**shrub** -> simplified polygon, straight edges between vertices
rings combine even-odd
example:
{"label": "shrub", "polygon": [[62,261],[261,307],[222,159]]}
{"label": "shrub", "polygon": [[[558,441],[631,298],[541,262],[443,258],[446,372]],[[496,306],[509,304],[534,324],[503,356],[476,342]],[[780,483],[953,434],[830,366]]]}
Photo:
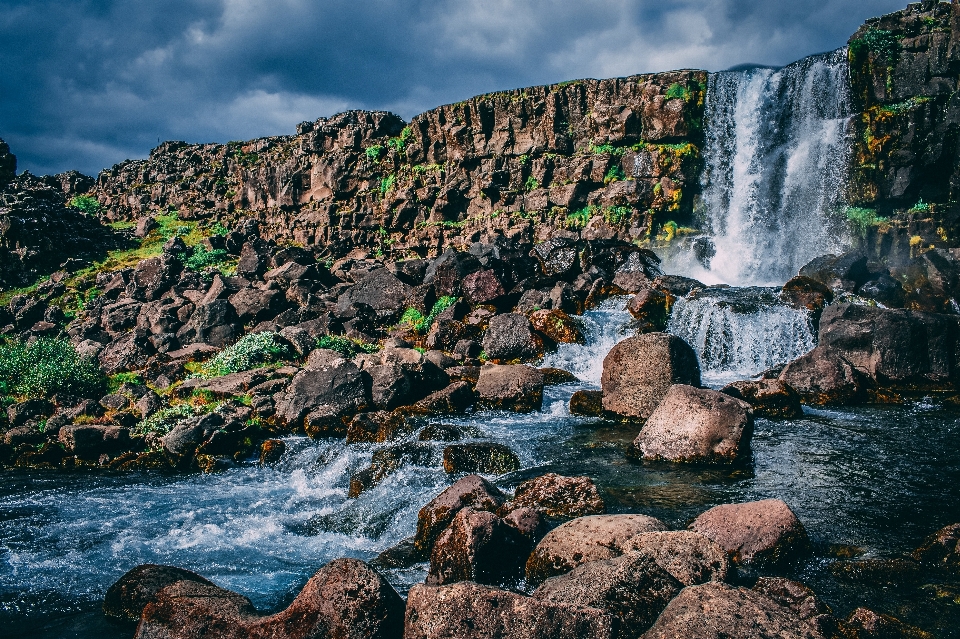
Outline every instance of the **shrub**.
{"label": "shrub", "polygon": [[73,197],[67,205],[89,215],[96,214],[100,207],[99,201],[94,197],[83,195]]}
{"label": "shrub", "polygon": [[857,207],[848,207],[845,212],[846,217],[854,231],[862,237],[865,237],[870,228],[885,223],[889,219],[877,215],[877,211],[873,209]]}
{"label": "shrub", "polygon": [[280,338],[278,334],[270,332],[261,332],[246,335],[234,344],[224,349],[212,359],[201,366],[199,372],[195,374],[197,377],[210,378],[218,377],[233,373],[250,370],[259,366],[267,365],[293,356],[289,348]]}
{"label": "shrub", "polygon": [[604,211],[604,220],[610,224],[621,224],[627,219],[631,212],[630,207],[620,206],[609,206]]}
{"label": "shrub", "polygon": [[527,179],[525,183],[525,190],[530,191],[538,189],[540,186],[539,181],[535,177],[531,175]]}
{"label": "shrub", "polygon": [[183,256],[184,267],[194,271],[199,271],[207,267],[216,265],[222,263],[228,259],[228,253],[223,249],[218,249],[208,250],[204,245],[197,245],[193,248],[189,257]]}
{"label": "shrub", "polygon": [[413,308],[408,308],[404,313],[400,321],[400,325],[408,325],[415,331],[419,333],[424,333],[428,332],[437,316],[455,303],[459,298],[448,296],[443,296],[436,301],[428,316],[423,316],[421,312]]}
{"label": "shrub", "polygon": [[596,211],[596,206],[590,205],[582,209],[569,214],[566,219],[566,226],[574,228],[581,228],[585,227],[593,215]]}
{"label": "shrub", "polygon": [[176,424],[183,420],[203,413],[204,409],[188,404],[182,404],[162,409],[149,417],[141,421],[131,429],[131,434],[135,436],[144,436],[151,433],[163,435],[171,431]]}
{"label": "shrub", "polygon": [[394,188],[396,181],[396,174],[391,174],[383,178],[382,178],[380,182],[379,189],[381,195],[385,195]]}
{"label": "shrub", "polygon": [[612,182],[624,180],[626,176],[622,168],[618,165],[614,165],[608,171],[604,178],[604,184],[608,184]]}
{"label": "shrub", "polygon": [[685,101],[689,101],[692,93],[685,87],[677,83],[673,83],[668,89],[665,95],[666,99],[681,99]]}
{"label": "shrub", "polygon": [[100,368],[93,360],[80,356],[69,340],[58,338],[40,338],[29,345],[19,340],[9,342],[0,347],[0,393],[32,398],[46,398],[57,393],[67,393],[80,396],[92,397],[102,393],[106,385],[106,379]]}
{"label": "shrub", "polygon": [[930,211],[930,204],[923,202],[922,197],[910,210],[910,212],[922,213],[926,213]]}
{"label": "shrub", "polygon": [[373,145],[366,148],[365,152],[368,159],[372,161],[378,161],[382,156],[384,152],[384,147],[380,145]]}
{"label": "shrub", "polygon": [[345,358],[350,359],[360,353],[371,353],[379,350],[379,346],[374,344],[370,344],[344,336],[327,335],[321,337],[316,340],[316,347],[322,349],[327,349],[335,351]]}

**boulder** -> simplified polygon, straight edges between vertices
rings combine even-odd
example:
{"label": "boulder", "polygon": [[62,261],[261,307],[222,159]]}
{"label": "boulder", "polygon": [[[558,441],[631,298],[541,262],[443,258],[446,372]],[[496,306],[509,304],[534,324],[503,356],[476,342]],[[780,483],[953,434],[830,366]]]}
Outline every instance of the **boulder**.
{"label": "boulder", "polygon": [[694,585],[711,581],[725,581],[729,572],[729,561],[726,553],[722,547],[704,535],[690,531],[642,532],[621,545],[624,549],[650,557],[684,586]]}
{"label": "boulder", "polygon": [[462,285],[468,275],[481,269],[481,263],[477,258],[467,252],[459,252],[450,247],[427,267],[423,280],[423,284],[432,284],[438,296],[459,296],[462,290]]}
{"label": "boulder", "polygon": [[812,639],[823,639],[823,635],[790,610],[762,594],[747,589],[714,582],[684,588],[666,607],[643,639],[715,639],[719,637],[741,638]]}
{"label": "boulder", "polygon": [[533,360],[543,356],[544,352],[544,346],[542,340],[533,333],[530,321],[526,316],[518,313],[506,313],[491,318],[482,343],[483,348],[489,360],[496,362],[524,361]]}
{"label": "boulder", "polygon": [[567,477],[553,473],[549,473],[524,482],[517,486],[514,497],[499,510],[501,516],[522,508],[531,508],[552,519],[572,519],[589,515],[605,514],[605,505],[590,477]]}
{"label": "boulder", "polygon": [[467,507],[460,510],[435,542],[430,559],[430,566],[425,584],[435,586],[465,581],[494,585],[517,581],[522,575],[524,562],[531,549],[530,540],[514,527],[509,525],[493,513]]}
{"label": "boulder", "polygon": [[407,409],[411,414],[430,415],[462,414],[475,403],[475,393],[471,384],[465,381],[456,381],[445,388],[430,394]]}
{"label": "boulder", "polygon": [[96,460],[103,454],[113,455],[128,450],[131,444],[129,429],[119,426],[109,425],[85,424],[81,425],[72,424],[61,427],[57,438],[66,451],[80,458]]}
{"label": "boulder", "polygon": [[870,278],[866,255],[853,251],[840,255],[826,255],[815,258],[801,268],[798,275],[814,280],[833,290],[841,290],[853,292]]}
{"label": "boulder", "polygon": [[418,435],[418,441],[441,441],[445,442],[462,440],[465,435],[464,430],[458,426],[446,424],[432,423],[423,428]]}
{"label": "boulder", "polygon": [[604,359],[601,383],[603,395],[602,402],[604,410],[625,418],[647,419],[674,384],[700,385],[700,371],[697,356],[693,349],[679,337],[664,333],[651,333],[624,340],[615,345]]}
{"label": "boulder", "polygon": [[365,383],[360,369],[352,362],[345,360],[333,351],[318,352],[314,351],[309,357],[305,368],[294,376],[287,390],[277,401],[276,412],[277,418],[293,430],[302,427],[306,414],[322,407],[332,416],[341,416],[360,411],[370,403],[369,391]]}
{"label": "boulder", "polygon": [[235,311],[239,321],[244,324],[255,324],[274,317],[283,310],[285,303],[284,294],[278,290],[254,288],[244,288],[230,296],[228,300]]}
{"label": "boulder", "polygon": [[357,497],[363,492],[377,485],[388,476],[403,467],[409,465],[428,466],[433,460],[433,448],[427,444],[416,442],[406,442],[377,450],[372,457],[371,466],[354,474],[351,478],[348,497],[353,498]]}
{"label": "boulder", "polygon": [[234,307],[225,299],[215,299],[210,301],[198,304],[186,325],[177,332],[177,337],[182,343],[199,342],[219,347],[224,347],[234,342],[242,333]]}
{"label": "boulder", "polygon": [[792,562],[809,552],[809,539],[802,524],[786,503],[777,498],[751,502],[716,506],[703,513],[690,524],[689,528],[710,538],[723,548],[736,564],[770,566],[781,566]]}
{"label": "boulder", "polygon": [[652,288],[639,291],[627,304],[626,309],[636,319],[636,328],[638,333],[662,332],[666,330],[668,319],[668,303],[667,296],[662,292]]}
{"label": "boulder", "polygon": [[554,603],[568,604],[582,608],[595,608],[604,610],[620,620],[621,636],[628,639],[637,639],[648,629],[667,605],[680,591],[683,586],[651,558],[634,552],[629,552],[618,557],[581,564],[568,573],[547,579],[531,594],[534,598]]}
{"label": "boulder", "polygon": [[544,375],[544,384],[547,386],[559,385],[569,383],[575,383],[580,381],[578,377],[572,373],[562,369],[551,367],[542,367],[538,369]]}
{"label": "boulder", "polygon": [[200,445],[209,440],[216,432],[224,427],[225,421],[224,417],[218,413],[211,413],[204,415],[189,418],[181,421],[168,433],[161,439],[165,451],[177,460],[185,460],[192,457]]}
{"label": "boulder", "polygon": [[880,614],[866,608],[860,607],[853,611],[844,623],[845,636],[851,639],[934,639],[934,635],[912,626],[907,625],[898,619],[888,615]]}
{"label": "boulder", "polygon": [[464,297],[470,304],[477,305],[490,303],[503,296],[506,292],[501,282],[493,270],[485,269],[470,274],[463,279],[462,289]]}
{"label": "boulder", "polygon": [[437,318],[431,326],[426,339],[426,346],[430,349],[439,351],[454,352],[460,342],[478,340],[481,332],[478,327],[470,325],[458,320],[447,318]]}
{"label": "boulder", "polygon": [[521,412],[530,412],[542,409],[544,381],[543,374],[537,369],[524,365],[486,365],[481,368],[476,388],[478,403],[486,407]]}
{"label": "boulder", "polygon": [[419,510],[416,536],[414,540],[414,546],[418,556],[425,558],[429,557],[435,541],[440,534],[449,524],[458,511],[468,506],[476,510],[484,510],[494,512],[504,503],[505,497],[501,491],[481,477],[474,475],[470,475],[457,481]]}
{"label": "boulder", "polygon": [[913,557],[918,561],[960,572],[960,523],[946,526],[929,537],[913,552]]}
{"label": "boulder", "polygon": [[341,295],[338,299],[338,307],[344,307],[353,304],[364,304],[372,308],[379,320],[386,321],[393,319],[406,308],[406,300],[414,288],[398,279],[395,275],[385,268],[379,268],[372,271]]}
{"label": "boulder", "polygon": [[554,603],[468,582],[460,582],[446,586],[436,587],[417,585],[409,590],[403,638],[408,639],[577,639],[615,639],[618,635],[615,620],[602,610]]}
{"label": "boulder", "polygon": [[210,581],[195,573],[178,567],[148,564],[143,564],[132,569],[126,573],[107,590],[102,607],[106,616],[138,622],[145,606],[154,599],[156,593],[168,586],[180,581],[190,581],[210,586],[215,586]]}
{"label": "boulder", "polygon": [[578,390],[572,394],[569,406],[570,413],[574,415],[585,416],[601,416],[603,413],[603,396],[602,391],[586,390]]}
{"label": "boulder", "polygon": [[785,304],[794,308],[808,310],[813,318],[819,318],[825,306],[833,301],[834,293],[830,288],[814,279],[800,275],[793,278],[785,283],[780,292],[780,298]]}
{"label": "boulder", "polygon": [[276,439],[268,439],[263,442],[261,446],[261,450],[258,462],[262,465],[269,465],[278,463],[287,449],[286,443],[282,440]]}
{"label": "boulder", "polygon": [[500,475],[518,470],[520,466],[519,458],[508,447],[501,444],[480,442],[482,443],[454,444],[444,447],[443,456],[443,466],[445,471],[450,474],[463,473],[478,473]]}
{"label": "boulder", "polygon": [[6,409],[8,422],[11,427],[16,427],[21,426],[32,420],[38,420],[53,414],[55,409],[53,403],[45,399],[28,399],[23,401],[9,405]]}
{"label": "boulder", "polygon": [[787,364],[779,375],[779,379],[799,393],[803,402],[810,405],[833,405],[851,403],[861,401],[867,386],[866,379],[849,362],[834,351],[822,345]]}
{"label": "boulder", "polygon": [[526,574],[529,584],[536,585],[550,577],[563,574],[584,563],[612,558],[623,554],[626,542],[640,533],[664,531],[667,527],[655,518],[642,515],[623,514],[619,515],[596,515],[578,518],[565,523],[548,533],[537,545],[526,564]]}
{"label": "boulder", "polygon": [[406,419],[401,415],[393,412],[383,411],[376,411],[367,413],[360,413],[351,420],[347,427],[346,444],[361,443],[381,443],[395,439],[406,430]]}
{"label": "boulder", "polygon": [[811,589],[798,582],[778,577],[760,577],[754,586],[753,590],[767,597],[796,614],[802,620],[810,624],[826,637],[833,637],[842,636],[838,621],[833,615],[831,608],[819,599]]}
{"label": "boulder", "polygon": [[449,382],[449,376],[439,367],[423,354],[412,348],[388,348],[377,353],[362,355],[356,361],[369,379],[372,405],[383,410],[390,410],[398,406],[413,404],[431,393],[447,386]]}
{"label": "boulder", "polygon": [[575,242],[569,239],[561,237],[556,237],[535,246],[531,254],[538,260],[543,274],[549,277],[566,276],[574,275],[579,267],[579,251]]}
{"label": "boulder", "polygon": [[558,343],[570,343],[583,344],[585,340],[582,327],[579,322],[563,311],[558,309],[542,309],[534,312],[530,315],[529,320],[532,327],[553,342]]}
{"label": "boulder", "polygon": [[670,388],[663,400],[650,415],[633,444],[637,452],[644,459],[694,463],[731,463],[742,457],[748,452],[753,430],[753,409],[745,402],[719,392],[677,384]]}
{"label": "boulder", "polygon": [[755,415],[771,419],[791,419],[802,415],[801,399],[799,394],[791,387],[783,381],[774,379],[759,379],[734,382],[722,388],[720,392],[741,400],[751,405]]}

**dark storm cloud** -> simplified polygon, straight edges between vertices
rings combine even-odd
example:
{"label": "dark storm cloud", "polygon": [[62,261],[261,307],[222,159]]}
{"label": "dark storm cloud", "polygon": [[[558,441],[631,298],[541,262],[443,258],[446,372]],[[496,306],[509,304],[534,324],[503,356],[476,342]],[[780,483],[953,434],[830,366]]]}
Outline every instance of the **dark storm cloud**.
{"label": "dark storm cloud", "polygon": [[411,0],[194,0],[152,1],[0,0],[0,133],[20,159],[20,168],[44,174],[75,168],[91,174],[125,158],[144,157],[157,140],[221,141],[292,132],[295,124],[349,108],[389,109],[407,118],[434,106],[484,92],[584,77],[607,77],[678,68],[721,69],[746,62],[781,65],[809,54],[842,46],[864,19],[904,7],[904,0],[718,0],[659,2],[644,0]]}

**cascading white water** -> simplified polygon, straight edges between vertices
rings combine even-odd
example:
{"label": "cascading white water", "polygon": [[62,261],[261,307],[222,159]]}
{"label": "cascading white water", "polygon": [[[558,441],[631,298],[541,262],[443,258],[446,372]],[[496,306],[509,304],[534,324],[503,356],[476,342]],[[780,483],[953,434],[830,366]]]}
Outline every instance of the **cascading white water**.
{"label": "cascading white water", "polygon": [[700,252],[700,261],[685,252],[667,257],[666,269],[713,283],[725,283],[739,286],[780,284],[796,274],[801,266],[816,256],[841,250],[846,241],[840,211],[849,158],[848,124],[851,113],[846,48],[811,57],[777,70],[761,68],[710,74],[706,103],[703,190],[698,212],[715,251],[711,259]]}
{"label": "cascading white water", "polygon": [[704,383],[714,386],[739,379],[743,379],[796,358],[812,349],[815,343],[811,322],[806,312],[780,304],[777,298],[778,289],[753,287],[741,289],[721,288],[703,289],[677,301],[673,309],[667,331],[682,338],[698,353]]}

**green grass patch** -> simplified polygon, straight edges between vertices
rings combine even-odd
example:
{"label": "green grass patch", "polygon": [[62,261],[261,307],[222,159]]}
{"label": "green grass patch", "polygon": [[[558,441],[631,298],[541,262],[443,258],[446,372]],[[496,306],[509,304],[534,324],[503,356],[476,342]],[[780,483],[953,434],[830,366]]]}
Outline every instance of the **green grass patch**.
{"label": "green grass patch", "polygon": [[422,334],[428,332],[432,326],[437,316],[458,301],[459,298],[448,296],[443,296],[436,301],[429,314],[425,316],[419,311],[413,308],[408,308],[404,313],[399,322],[400,326],[408,326],[417,332]]}
{"label": "green grass patch", "polygon": [[111,375],[107,378],[107,388],[109,393],[116,393],[121,386],[126,383],[141,385],[145,383],[139,373],[133,372],[122,372]]}
{"label": "green grass patch", "polygon": [[589,150],[592,154],[599,155],[607,154],[615,156],[621,156],[625,153],[625,149],[622,147],[617,147],[610,144],[596,145],[591,143]]}
{"label": "green grass patch", "polygon": [[209,379],[268,365],[287,359],[295,357],[287,344],[283,342],[277,333],[267,332],[261,332],[246,335],[231,346],[224,349],[213,358],[198,367],[192,376]]}
{"label": "green grass patch", "polygon": [[388,193],[395,188],[397,178],[396,174],[391,174],[381,179],[379,187],[379,190],[382,196],[384,196]]}
{"label": "green grass patch", "polygon": [[865,237],[869,229],[888,222],[888,218],[879,216],[875,209],[859,207],[848,207],[845,211],[845,215],[852,229],[861,237]]}
{"label": "green grass patch", "polygon": [[373,353],[381,349],[377,344],[371,344],[344,336],[327,335],[321,337],[316,340],[316,347],[322,349],[329,349],[337,352],[346,359],[350,359],[361,353]]}
{"label": "green grass patch", "polygon": [[100,203],[95,197],[84,195],[79,195],[74,197],[68,202],[68,206],[89,215],[96,214],[100,208]]}
{"label": "green grass patch", "polygon": [[540,185],[538,180],[532,175],[527,178],[524,187],[526,191],[531,191],[539,189]]}
{"label": "green grass patch", "polygon": [[379,161],[386,151],[382,145],[373,145],[366,148],[365,153],[367,158],[372,161]]}
{"label": "green grass patch", "polygon": [[610,168],[604,178],[604,184],[608,184],[612,182],[621,181],[625,179],[626,177],[624,172],[618,163]]}
{"label": "green grass patch", "polygon": [[686,103],[690,101],[692,94],[688,88],[678,83],[674,83],[669,86],[665,95],[666,99],[683,99]]}
{"label": "green grass patch", "polygon": [[209,250],[203,244],[199,244],[192,248],[189,256],[184,255],[182,258],[185,267],[194,271],[199,271],[211,266],[215,266],[223,263],[230,259],[227,253],[224,249],[217,249]]}
{"label": "green grass patch", "polygon": [[623,223],[631,214],[631,208],[623,206],[611,206],[604,209],[603,213],[604,219],[608,224],[618,225]]}
{"label": "green grass patch", "polygon": [[597,211],[597,207],[593,205],[588,205],[587,207],[571,213],[566,218],[565,223],[568,228],[584,228]]}
{"label": "green grass patch", "polygon": [[58,392],[87,397],[99,396],[106,387],[106,379],[100,368],[93,360],[80,356],[70,341],[66,339],[45,337],[28,344],[16,339],[0,346],[0,394],[27,398],[48,398]]}

